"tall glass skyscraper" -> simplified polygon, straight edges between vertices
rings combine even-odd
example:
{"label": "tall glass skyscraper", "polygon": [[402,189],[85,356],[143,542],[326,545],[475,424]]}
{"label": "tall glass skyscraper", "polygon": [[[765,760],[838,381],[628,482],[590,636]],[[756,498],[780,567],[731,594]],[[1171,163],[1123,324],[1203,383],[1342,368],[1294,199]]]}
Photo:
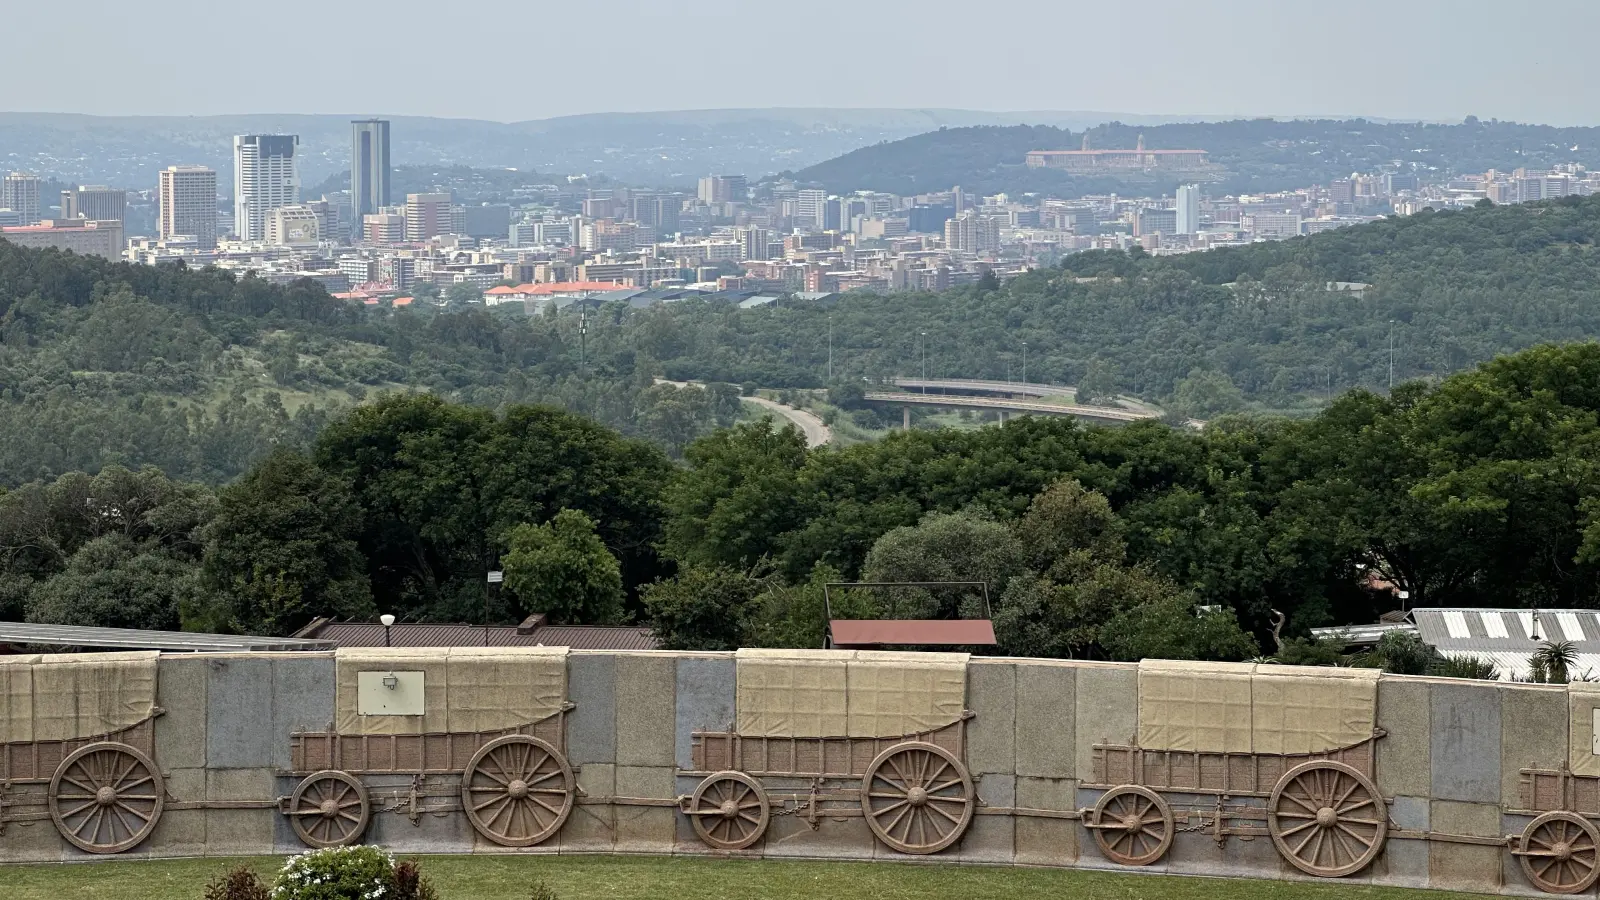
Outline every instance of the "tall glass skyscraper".
{"label": "tall glass skyscraper", "polygon": [[239,135],[234,138],[235,162],[234,210],[236,236],[243,241],[265,241],[267,219],[272,210],[299,203],[299,182],[295,159],[298,135]]}
{"label": "tall glass skyscraper", "polygon": [[390,124],[388,120],[371,119],[352,121],[351,190],[351,240],[360,240],[364,215],[378,213],[382,207],[391,206],[390,167]]}

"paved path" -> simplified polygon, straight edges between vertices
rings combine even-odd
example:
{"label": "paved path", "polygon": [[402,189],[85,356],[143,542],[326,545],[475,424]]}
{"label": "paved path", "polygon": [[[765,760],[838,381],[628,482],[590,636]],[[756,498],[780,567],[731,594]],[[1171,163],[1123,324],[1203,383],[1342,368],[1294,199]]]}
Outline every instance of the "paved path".
{"label": "paved path", "polygon": [[804,435],[808,446],[813,448],[825,445],[832,441],[831,429],[818,417],[810,412],[789,407],[765,398],[747,396],[739,398],[744,402],[761,406],[786,418],[800,429]]}

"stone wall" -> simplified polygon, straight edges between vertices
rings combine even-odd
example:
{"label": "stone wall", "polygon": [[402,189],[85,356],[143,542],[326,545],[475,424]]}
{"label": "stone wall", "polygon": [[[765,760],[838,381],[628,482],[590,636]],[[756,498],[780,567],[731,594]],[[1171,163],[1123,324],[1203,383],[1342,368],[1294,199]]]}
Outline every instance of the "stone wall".
{"label": "stone wall", "polygon": [[[679,805],[709,773],[694,771],[694,733],[729,731],[735,719],[736,665],[733,653],[574,652],[569,655],[565,755],[576,775],[576,805],[556,836],[534,847],[509,850],[478,835],[461,810],[459,775],[363,774],[373,812],[363,840],[404,852],[716,854],[699,839]],[[1568,692],[1560,687],[1384,676],[1378,686],[1373,780],[1386,803],[1390,833],[1375,861],[1345,881],[1536,895],[1506,840],[1527,828],[1522,769],[1562,770],[1568,760]],[[152,757],[166,778],[167,805],[151,835],[123,856],[191,856],[295,852],[305,847],[277,806],[308,773],[291,771],[291,734],[331,730],[336,702],[333,654],[173,654],[160,658]],[[968,664],[964,759],[979,802],[962,839],[928,859],[1002,865],[1128,869],[1103,856],[1084,820],[1105,790],[1094,783],[1096,744],[1134,744],[1138,730],[1138,668],[1125,664],[975,658]],[[860,780],[762,775],[774,811],[762,838],[734,855],[795,858],[904,859],[872,835],[855,794]],[[1223,797],[1228,835],[1215,834],[1216,794],[1157,791],[1180,818],[1169,851],[1144,871],[1315,880],[1287,863],[1264,829],[1264,796]],[[0,861],[58,861],[89,857],[63,840],[42,806],[48,784],[16,783],[0,794]]]}

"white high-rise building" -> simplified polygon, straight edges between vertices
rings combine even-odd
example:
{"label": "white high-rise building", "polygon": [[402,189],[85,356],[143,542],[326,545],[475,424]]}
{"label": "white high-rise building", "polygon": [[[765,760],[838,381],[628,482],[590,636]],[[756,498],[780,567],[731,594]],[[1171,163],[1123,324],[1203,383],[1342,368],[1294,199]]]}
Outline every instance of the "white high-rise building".
{"label": "white high-rise building", "polygon": [[202,249],[215,248],[218,228],[217,174],[212,168],[201,166],[170,166],[159,173],[159,206],[158,233],[163,240],[171,240],[179,236],[194,236]]}
{"label": "white high-rise building", "polygon": [[239,135],[234,138],[235,177],[234,194],[234,231],[239,240],[262,241],[267,237],[268,218],[272,210],[299,203],[299,182],[295,158],[298,135]]}
{"label": "white high-rise building", "polygon": [[822,190],[808,189],[798,191],[795,208],[794,223],[795,227],[821,231],[825,226],[825,209],[828,198],[827,192]]}
{"label": "white high-rise building", "polygon": [[0,208],[12,209],[18,215],[22,226],[32,225],[41,221],[40,197],[40,179],[34,175],[17,172],[13,172],[0,179]]}
{"label": "white high-rise building", "polygon": [[1198,185],[1190,184],[1177,187],[1176,194],[1176,233],[1189,235],[1198,233],[1200,222],[1200,190]]}

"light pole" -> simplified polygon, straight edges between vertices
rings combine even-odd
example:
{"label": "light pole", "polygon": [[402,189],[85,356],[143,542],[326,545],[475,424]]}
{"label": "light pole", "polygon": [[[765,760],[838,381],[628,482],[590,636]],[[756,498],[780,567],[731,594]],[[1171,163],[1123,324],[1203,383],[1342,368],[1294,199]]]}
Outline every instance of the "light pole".
{"label": "light pole", "polygon": [[1389,369],[1388,384],[1391,391],[1394,383],[1394,319],[1389,319]]}
{"label": "light pole", "polygon": [[1026,371],[1027,355],[1027,342],[1022,342],[1022,364],[1021,383],[1026,385],[1028,382]]}
{"label": "light pole", "polygon": [[831,314],[828,315],[828,356],[827,373],[828,381],[831,385],[833,378],[833,320]]}
{"label": "light pole", "polygon": [[919,348],[921,367],[922,393],[926,395],[926,382],[927,378],[926,361],[926,332],[919,332]]}
{"label": "light pole", "polygon": [[391,647],[391,629],[397,618],[391,614],[384,614],[379,617],[380,622],[384,628],[385,642],[385,647]]}
{"label": "light pole", "polygon": [[579,327],[580,337],[580,374],[586,369],[586,345],[587,323],[587,307],[586,300],[582,300],[583,305],[580,309],[580,323]]}

